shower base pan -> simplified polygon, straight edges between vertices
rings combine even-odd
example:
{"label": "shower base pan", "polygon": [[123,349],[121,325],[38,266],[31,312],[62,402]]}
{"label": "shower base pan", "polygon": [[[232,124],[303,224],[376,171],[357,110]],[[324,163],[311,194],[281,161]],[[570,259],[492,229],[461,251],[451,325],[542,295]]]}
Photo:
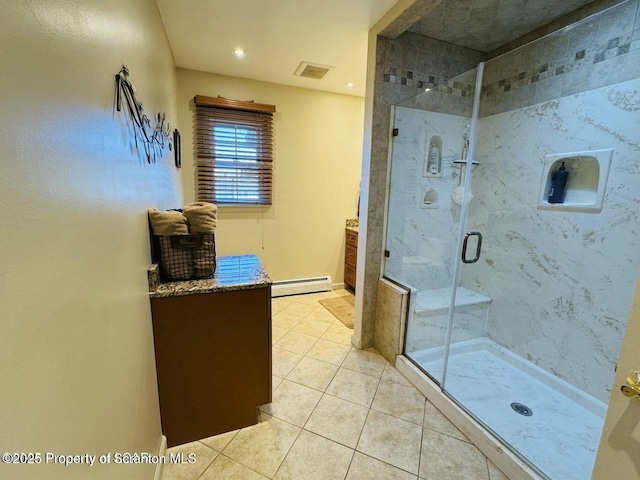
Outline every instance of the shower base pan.
{"label": "shower base pan", "polygon": [[[451,344],[445,388],[449,395],[496,435],[552,480],[583,480],[591,476],[606,411],[606,405],[485,337]],[[488,441],[477,436],[483,429],[476,425],[464,425],[473,420],[441,393],[439,387],[429,380],[413,365],[403,357],[398,357],[398,368],[414,382],[486,455],[511,478],[541,478],[505,450],[498,454],[494,446],[481,447]],[[442,372],[444,348],[439,347],[411,353],[411,358],[427,372]],[[426,391],[420,386],[425,380],[432,385]],[[430,398],[435,394],[443,397],[438,401]]]}

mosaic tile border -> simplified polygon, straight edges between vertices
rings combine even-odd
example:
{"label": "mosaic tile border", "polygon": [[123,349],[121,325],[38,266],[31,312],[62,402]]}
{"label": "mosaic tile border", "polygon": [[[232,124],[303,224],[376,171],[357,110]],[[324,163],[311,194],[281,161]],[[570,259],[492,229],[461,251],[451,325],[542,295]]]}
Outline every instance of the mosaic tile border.
{"label": "mosaic tile border", "polygon": [[[583,48],[574,52],[563,59],[541,63],[532,69],[527,68],[515,74],[482,87],[482,98],[488,98],[497,94],[503,94],[539,82],[548,78],[557,77],[585,67],[591,66],[612,58],[629,53],[635,43],[634,39],[639,36],[638,31],[632,31],[601,43],[596,47]],[[408,86],[420,89],[429,89],[442,93],[462,97],[473,97],[474,91],[474,85],[465,83],[426,73],[389,67],[383,77],[385,83]]]}
{"label": "mosaic tile border", "polygon": [[560,60],[543,62],[532,69],[524,69],[518,73],[489,84],[482,87],[482,98],[487,98],[497,94],[505,93],[550,78],[560,76],[582,68],[591,66],[606,60],[629,53],[634,32],[630,32],[601,43],[595,48],[591,47],[578,50]]}
{"label": "mosaic tile border", "polygon": [[474,85],[461,82],[433,75],[390,67],[388,73],[384,74],[384,82],[401,85],[411,86],[420,89],[428,89],[447,94],[463,97],[473,97]]}

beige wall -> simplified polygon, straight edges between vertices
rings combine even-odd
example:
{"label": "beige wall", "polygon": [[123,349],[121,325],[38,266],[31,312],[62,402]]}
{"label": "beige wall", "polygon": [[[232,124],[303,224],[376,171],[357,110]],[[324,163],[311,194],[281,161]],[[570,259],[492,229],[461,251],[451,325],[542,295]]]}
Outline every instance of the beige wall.
{"label": "beige wall", "polygon": [[[145,211],[149,207],[170,207],[182,202],[179,178],[170,156],[150,166],[134,151],[131,134],[121,123],[122,114],[114,112],[114,76],[125,62],[131,70],[131,78],[149,115],[163,110],[174,124],[177,120],[175,71],[172,56],[154,0],[5,0],[0,3],[0,65],[0,119],[2,172],[0,176],[0,263],[2,270],[0,277],[0,452],[49,452],[60,454],[123,452],[158,452],[161,436],[146,271],[149,260],[148,231]],[[73,466],[31,465],[20,467],[0,464],[0,479],[153,479],[155,466]]]}
{"label": "beige wall", "polygon": [[334,283],[343,283],[345,219],[356,217],[362,145],[364,99],[355,97],[182,69],[178,69],[180,128],[182,139],[182,175],[186,202],[195,199],[193,131],[194,95],[218,96],[240,100],[254,100],[259,103],[273,104],[278,109],[274,117],[275,145],[274,180],[274,203],[269,208],[225,207],[220,209],[216,242],[218,255],[254,253],[260,257],[272,279],[283,280],[330,274]]}

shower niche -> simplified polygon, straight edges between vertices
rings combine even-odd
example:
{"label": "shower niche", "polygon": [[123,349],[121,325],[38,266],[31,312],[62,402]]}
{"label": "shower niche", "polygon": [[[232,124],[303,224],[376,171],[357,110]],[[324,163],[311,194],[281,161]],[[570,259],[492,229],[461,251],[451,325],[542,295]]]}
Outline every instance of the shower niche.
{"label": "shower niche", "polygon": [[420,208],[425,209],[434,209],[438,208],[438,193],[435,189],[428,187],[424,187],[422,188]]}
{"label": "shower niche", "polygon": [[428,135],[425,149],[425,153],[423,169],[423,177],[442,177],[442,156],[443,146],[442,137],[438,135],[434,135],[429,139]]}
{"label": "shower niche", "polygon": [[[597,150],[546,155],[543,168],[538,205],[538,209],[574,212],[599,213],[602,209],[605,191],[613,153],[613,149]],[[561,203],[552,203],[549,198],[552,191],[552,178],[563,166],[568,174],[566,180],[564,199]]]}

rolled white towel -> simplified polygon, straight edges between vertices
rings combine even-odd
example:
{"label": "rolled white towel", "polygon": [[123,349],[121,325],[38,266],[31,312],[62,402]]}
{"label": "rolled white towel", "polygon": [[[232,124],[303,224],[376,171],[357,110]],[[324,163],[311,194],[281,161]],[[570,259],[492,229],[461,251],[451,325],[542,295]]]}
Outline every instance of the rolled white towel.
{"label": "rolled white towel", "polygon": [[148,214],[154,235],[166,236],[177,235],[186,235],[189,233],[187,223],[187,218],[179,212],[175,211],[159,211],[154,208],[148,209]]}
{"label": "rolled white towel", "polygon": [[218,208],[215,204],[204,202],[193,202],[186,205],[183,210],[183,214],[188,220],[189,233],[214,233],[217,226],[217,212]]}

